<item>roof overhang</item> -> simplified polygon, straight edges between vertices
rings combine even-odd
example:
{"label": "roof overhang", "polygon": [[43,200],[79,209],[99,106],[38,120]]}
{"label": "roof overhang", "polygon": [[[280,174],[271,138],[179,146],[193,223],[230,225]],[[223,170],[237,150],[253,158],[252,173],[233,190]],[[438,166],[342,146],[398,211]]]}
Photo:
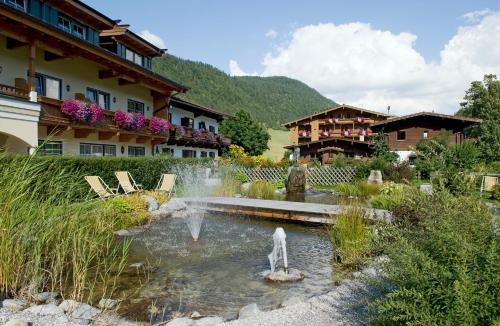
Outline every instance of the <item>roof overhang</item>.
{"label": "roof overhang", "polygon": [[100,37],[111,37],[144,55],[152,57],[162,56],[166,51],[157,47],[136,34],[129,30],[129,25],[116,25],[111,29],[105,30],[100,33]]}
{"label": "roof overhang", "polygon": [[418,112],[418,113],[397,117],[374,123],[371,127],[373,131],[381,131],[382,129],[386,131],[399,128],[409,124],[415,123],[416,120],[423,124],[436,123],[442,125],[446,129],[462,129],[474,124],[482,123],[481,119],[441,114],[430,112]]}
{"label": "roof overhang", "polygon": [[69,15],[82,22],[94,28],[99,30],[110,29],[115,25],[115,21],[89,6],[81,1],[75,0],[45,0],[45,2],[64,13]]}

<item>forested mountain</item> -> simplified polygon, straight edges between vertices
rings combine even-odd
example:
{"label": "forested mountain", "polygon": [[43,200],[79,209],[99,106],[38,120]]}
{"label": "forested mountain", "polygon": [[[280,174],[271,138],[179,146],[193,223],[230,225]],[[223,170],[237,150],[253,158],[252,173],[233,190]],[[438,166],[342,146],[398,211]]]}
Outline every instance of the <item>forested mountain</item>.
{"label": "forested mountain", "polygon": [[242,109],[248,112],[254,117],[268,126],[275,128],[288,121],[334,105],[334,102],[324,97],[316,91],[300,81],[284,77],[254,77],[250,76],[238,77],[233,77],[208,64],[181,59],[171,55],[166,55],[153,61],[153,71],[191,88],[187,93],[178,96],[202,105],[209,106],[224,112],[233,114]]}

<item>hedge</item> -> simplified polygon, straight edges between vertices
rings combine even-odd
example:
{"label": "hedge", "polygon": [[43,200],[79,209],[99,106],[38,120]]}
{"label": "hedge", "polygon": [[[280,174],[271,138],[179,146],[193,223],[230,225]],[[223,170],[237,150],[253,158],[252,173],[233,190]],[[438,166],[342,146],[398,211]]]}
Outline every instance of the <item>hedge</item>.
{"label": "hedge", "polygon": [[[49,157],[35,156],[30,158],[47,166],[45,176],[48,180],[64,171],[70,171],[73,180],[68,180],[68,192],[71,192],[71,197],[76,201],[81,201],[86,199],[90,189],[88,183],[84,180],[84,176],[93,175],[99,176],[112,188],[118,187],[118,182],[114,174],[115,171],[127,171],[131,173],[136,182],[142,184],[145,189],[155,189],[161,174],[172,172],[172,166],[179,164],[200,164],[209,162],[209,159],[185,158],[157,157],[122,158],[110,157],[73,157],[69,156],[57,157]],[[26,157],[16,156],[3,156],[0,161],[0,169],[3,164],[17,163],[22,164],[26,161]],[[50,188],[46,190],[50,193]]]}

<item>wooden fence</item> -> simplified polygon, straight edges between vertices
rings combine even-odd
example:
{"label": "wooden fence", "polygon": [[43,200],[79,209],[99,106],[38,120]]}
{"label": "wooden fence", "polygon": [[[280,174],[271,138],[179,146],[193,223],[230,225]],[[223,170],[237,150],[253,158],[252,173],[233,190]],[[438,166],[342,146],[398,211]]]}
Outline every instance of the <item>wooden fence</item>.
{"label": "wooden fence", "polygon": [[[342,183],[348,183],[353,181],[356,175],[356,169],[352,167],[335,168],[327,167],[319,167],[315,168],[307,168],[307,182],[311,185],[328,185]],[[283,181],[287,178],[288,172],[288,168],[253,168],[235,167],[235,172],[241,173],[246,175],[249,182],[256,180],[264,180],[272,182],[275,181]]]}

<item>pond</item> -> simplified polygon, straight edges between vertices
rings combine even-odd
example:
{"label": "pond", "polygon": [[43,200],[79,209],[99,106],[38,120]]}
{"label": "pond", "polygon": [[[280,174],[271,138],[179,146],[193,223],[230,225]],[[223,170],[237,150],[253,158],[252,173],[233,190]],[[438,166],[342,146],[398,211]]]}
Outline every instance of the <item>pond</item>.
{"label": "pond", "polygon": [[[193,242],[183,218],[167,218],[154,223],[144,232],[134,237],[131,247],[130,263],[149,261],[158,267],[140,287],[136,278],[124,275],[128,283],[122,280],[118,294],[126,294],[130,296],[121,307],[122,314],[131,319],[142,320],[149,320],[150,316],[147,310],[154,306],[161,312],[153,320],[158,321],[177,311],[184,312],[197,311],[204,315],[218,315],[229,319],[237,317],[238,310],[245,305],[256,302],[262,310],[276,309],[283,301],[291,297],[307,298],[328,292],[334,285],[331,266],[332,248],[324,227],[315,227],[260,219],[249,217],[220,214],[207,214],[203,222],[200,238],[198,242]],[[283,227],[287,235],[288,262],[291,268],[297,268],[305,274],[305,279],[297,283],[270,283],[264,280],[262,273],[270,268],[267,256],[272,250],[273,245],[272,236],[277,227]]]}

